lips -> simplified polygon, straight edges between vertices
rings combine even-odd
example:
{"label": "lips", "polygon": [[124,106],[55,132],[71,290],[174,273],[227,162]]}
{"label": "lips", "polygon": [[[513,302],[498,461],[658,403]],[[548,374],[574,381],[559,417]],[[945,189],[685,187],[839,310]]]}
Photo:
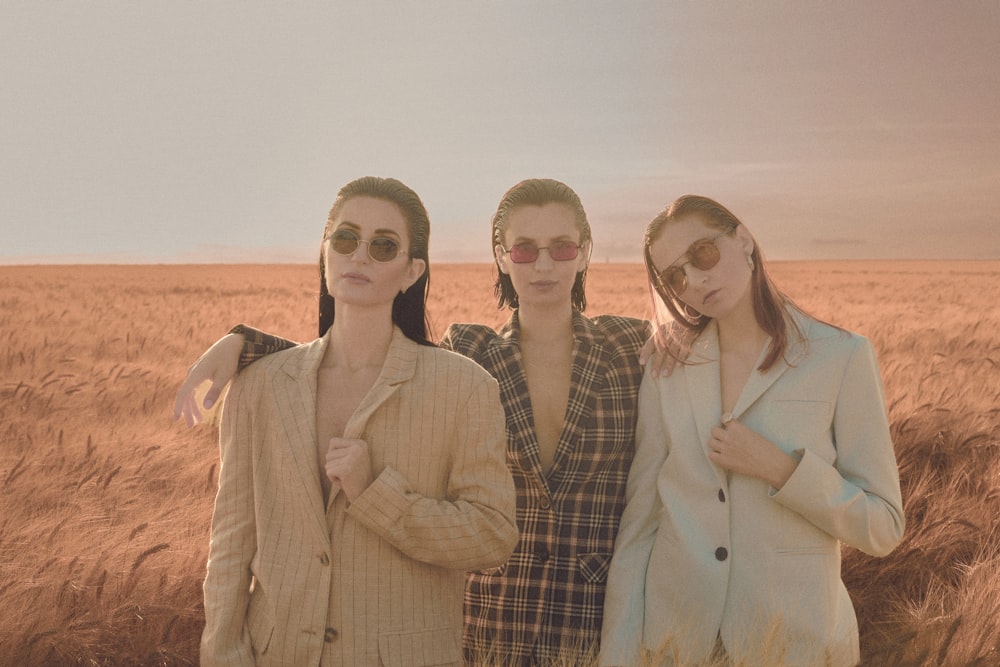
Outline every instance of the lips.
{"label": "lips", "polygon": [[718,288],[707,293],[703,299],[703,305],[706,304],[716,296],[720,291]]}
{"label": "lips", "polygon": [[370,279],[366,276],[362,274],[353,272],[342,273],[342,277],[347,280],[358,282],[370,282]]}

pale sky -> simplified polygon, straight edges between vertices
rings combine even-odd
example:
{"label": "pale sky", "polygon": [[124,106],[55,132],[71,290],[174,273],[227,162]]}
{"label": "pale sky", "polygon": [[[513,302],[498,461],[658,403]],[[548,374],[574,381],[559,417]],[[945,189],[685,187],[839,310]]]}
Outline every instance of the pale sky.
{"label": "pale sky", "polygon": [[595,231],[595,260],[638,261],[643,228],[669,201],[686,192],[714,196],[744,220],[771,259],[915,258],[968,259],[1000,257],[1000,1],[902,1],[514,0],[258,2],[0,0],[0,264],[86,262],[315,262],[327,212],[340,186],[367,174],[397,177],[418,191],[432,215],[431,261],[490,261],[489,223],[502,192],[524,177],[553,177],[579,192]]}

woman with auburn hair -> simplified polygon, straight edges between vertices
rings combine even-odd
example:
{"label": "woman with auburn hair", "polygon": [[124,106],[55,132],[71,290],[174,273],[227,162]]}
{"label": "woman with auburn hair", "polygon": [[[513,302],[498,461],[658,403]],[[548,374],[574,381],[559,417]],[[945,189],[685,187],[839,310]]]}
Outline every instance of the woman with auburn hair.
{"label": "woman with auburn hair", "polygon": [[[440,344],[476,361],[499,381],[501,401],[506,412],[507,462],[515,481],[520,539],[512,556],[497,568],[470,568],[465,595],[465,652],[468,663],[535,665],[561,660],[572,665],[596,654],[601,628],[606,577],[625,496],[625,486],[634,449],[636,404],[642,371],[638,356],[650,332],[646,321],[614,316],[584,317],[586,278],[592,243],[590,225],[577,193],[563,183],[550,179],[528,179],[514,185],[502,197],[492,221],[491,240],[497,274],[495,287],[499,308],[511,307],[511,319],[497,331],[479,324],[452,324]],[[207,396],[215,396],[236,371],[238,356],[242,365],[292,343],[240,326],[236,333],[219,340],[191,369],[178,394],[174,413],[191,421],[199,415],[193,398],[194,388],[209,378],[214,382]]]}
{"label": "woman with auburn hair", "polygon": [[687,195],[676,200],[649,224],[644,240],[644,257],[653,296],[677,322],[697,335],[669,378],[645,376],[640,390],[636,453],[628,482],[627,499],[609,575],[600,665],[668,664],[813,665],[847,666],[859,663],[858,626],[851,601],[840,576],[841,542],[875,556],[887,555],[901,540],[904,523],[898,475],[874,350],[868,340],[803,314],[770,280],[760,249],[745,225],[721,204],[705,197]]}
{"label": "woman with auburn hair", "polygon": [[320,339],[269,356],[238,375],[226,400],[220,431],[221,466],[204,590],[206,622],[201,644],[202,665],[460,665],[464,570],[503,564],[516,542],[513,483],[504,461],[503,414],[496,381],[471,361],[428,343],[424,307],[428,278],[429,219],[416,193],[395,179],[365,177],[348,183],[338,194],[324,230],[320,258]]}

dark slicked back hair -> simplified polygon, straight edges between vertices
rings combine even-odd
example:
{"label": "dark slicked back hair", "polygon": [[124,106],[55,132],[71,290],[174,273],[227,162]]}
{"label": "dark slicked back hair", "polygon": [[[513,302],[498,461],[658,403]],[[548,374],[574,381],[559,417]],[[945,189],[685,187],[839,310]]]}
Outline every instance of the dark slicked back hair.
{"label": "dark slicked back hair", "polygon": [[[414,259],[423,259],[426,267],[420,278],[404,292],[396,296],[392,308],[392,321],[408,338],[422,345],[435,345],[430,341],[431,329],[426,310],[426,304],[430,283],[429,245],[430,221],[426,210],[417,193],[397,179],[367,176],[351,181],[339,191],[329,213],[323,236],[324,243],[332,233],[334,223],[346,202],[357,197],[368,197],[388,202],[397,206],[407,223],[409,238],[407,261]],[[327,288],[324,257],[321,247],[320,258],[319,335],[323,336],[333,323],[335,316],[335,300]]]}
{"label": "dark slicked back hair", "polygon": [[[734,214],[721,204],[707,197],[696,195],[685,195],[678,198],[652,220],[647,227],[643,242],[643,255],[650,286],[676,322],[697,334],[704,330],[712,318],[700,313],[693,317],[690,307],[684,305],[660,279],[651,257],[651,246],[659,237],[666,225],[690,216],[696,216],[707,225],[720,231],[730,230],[730,234],[736,234],[736,230],[742,223]],[[770,349],[758,369],[763,372],[772,367],[785,353],[788,343],[788,325],[795,326],[793,321],[786,317],[788,309],[796,305],[777,288],[768,271],[759,246],[754,238],[754,248],[750,256],[753,263],[751,282],[752,304],[757,323],[771,338]],[[682,349],[682,346],[667,345],[667,350]]]}
{"label": "dark slicked back hair", "polygon": [[[493,217],[491,239],[493,247],[499,246],[506,248],[505,237],[510,216],[516,209],[526,206],[542,206],[553,203],[566,205],[573,212],[580,235],[580,246],[592,241],[591,228],[579,196],[568,185],[553,179],[527,179],[516,184],[504,194]],[[494,286],[494,292],[498,299],[498,309],[508,307],[515,309],[519,307],[519,301],[510,276],[500,271],[499,262],[495,259],[498,276]],[[573,309],[583,312],[586,307],[585,285],[587,269],[577,272],[572,290],[571,299]]]}

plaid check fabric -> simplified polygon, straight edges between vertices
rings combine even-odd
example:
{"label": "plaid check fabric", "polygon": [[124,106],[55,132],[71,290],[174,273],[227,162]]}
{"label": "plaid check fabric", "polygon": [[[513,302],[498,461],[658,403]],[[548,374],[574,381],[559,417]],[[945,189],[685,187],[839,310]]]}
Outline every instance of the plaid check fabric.
{"label": "plaid check fabric", "polygon": [[642,372],[637,356],[651,329],[646,321],[614,316],[599,316],[591,320],[575,312],[572,382],[566,417],[553,464],[547,475],[542,470],[525,375],[520,356],[518,313],[498,332],[480,324],[453,324],[440,344],[476,361],[498,380],[507,422],[507,458],[517,489],[517,521],[521,538],[508,563],[494,571],[470,573],[465,596],[465,651],[469,663],[529,664],[595,653],[600,636],[606,577],[623,508],[626,481],[634,450],[637,395]]}

